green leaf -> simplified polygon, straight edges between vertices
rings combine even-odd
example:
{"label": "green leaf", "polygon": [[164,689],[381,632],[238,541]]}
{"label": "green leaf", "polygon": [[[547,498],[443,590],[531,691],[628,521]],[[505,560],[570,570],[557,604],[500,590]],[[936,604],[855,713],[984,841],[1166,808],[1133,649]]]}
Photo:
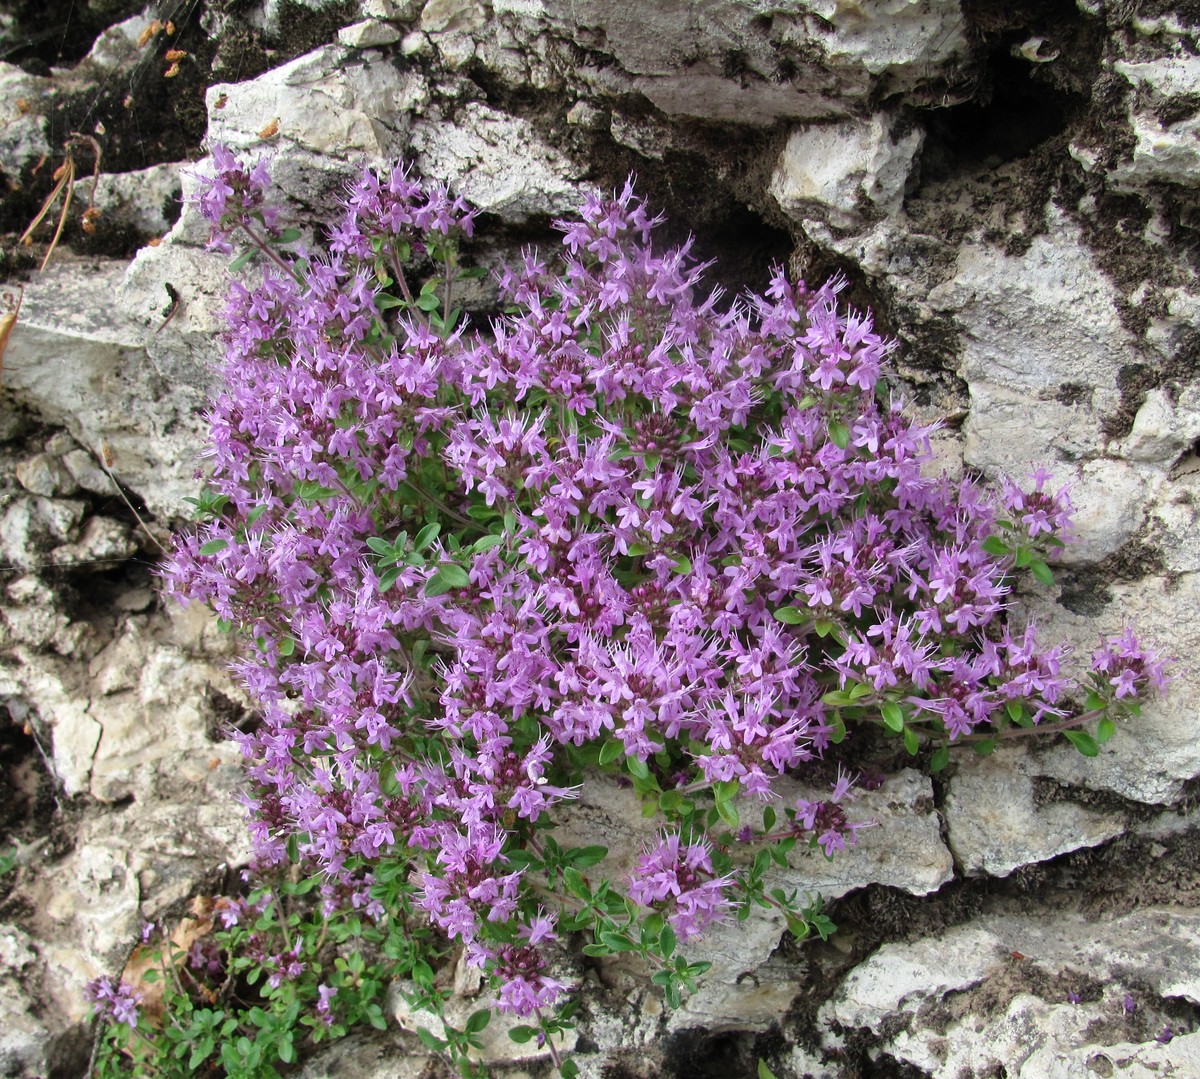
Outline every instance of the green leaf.
{"label": "green leaf", "polygon": [[982,549],[987,553],[994,556],[1004,556],[1010,553],[1011,549],[1000,537],[994,536],[990,536],[985,539],[981,545]]}
{"label": "green leaf", "polygon": [[470,583],[467,573],[459,566],[452,564],[444,564],[439,566],[437,571],[427,582],[423,593],[428,597],[434,597],[442,595],[455,589],[468,587]]}
{"label": "green leaf", "polygon": [[775,811],[772,807],[768,806],[763,810],[763,828],[764,832],[770,832],[774,829],[777,818]]}
{"label": "green leaf", "polygon": [[485,1008],[477,1010],[470,1015],[467,1020],[464,1027],[465,1032],[469,1034],[475,1034],[480,1032],[488,1026],[492,1017],[491,1011]]}
{"label": "green leaf", "polygon": [[296,643],[294,638],[286,637],[278,644],[277,653],[280,657],[286,657],[291,656],[294,652]]}
{"label": "green leaf", "polygon": [[718,803],[731,801],[736,797],[740,790],[740,783],[736,780],[728,780],[726,781],[718,781],[713,784],[713,791],[715,799]]}
{"label": "green leaf", "polygon": [[393,552],[393,546],[387,541],[379,537],[372,536],[365,541],[369,549],[378,555],[383,556],[390,556]]}
{"label": "green leaf", "polygon": [[682,576],[692,572],[692,563],[687,557],[682,555],[676,557],[675,563],[671,571]]}
{"label": "green leaf", "polygon": [[757,1064],[757,1079],[777,1079],[775,1074],[760,1057]]}
{"label": "green leaf", "polygon": [[683,794],[675,789],[671,789],[663,792],[659,797],[658,804],[660,809],[665,813],[673,813],[681,805],[684,800]]}
{"label": "green leaf", "polygon": [[290,227],[281,231],[277,237],[275,237],[275,242],[281,244],[291,244],[298,240],[301,236],[301,231],[295,227]]}
{"label": "green leaf", "polygon": [[902,736],[906,750],[910,756],[916,756],[919,750],[919,740],[915,731],[908,727],[904,727]]}
{"label": "green leaf", "polygon": [[423,294],[416,299],[415,306],[426,313],[435,311],[441,306],[441,302],[438,296],[431,294]]}
{"label": "green leaf", "polygon": [[435,522],[426,525],[416,535],[413,546],[415,551],[419,552],[424,550],[432,544],[437,538],[441,530],[441,525]]}
{"label": "green leaf", "polygon": [[470,586],[470,579],[468,574],[462,567],[452,563],[439,565],[438,573],[452,584],[450,585],[455,588],[466,588]]}
{"label": "green leaf", "polygon": [[1053,573],[1047,564],[1043,561],[1034,559],[1030,563],[1029,568],[1032,574],[1039,582],[1048,587],[1054,585],[1054,577]]}
{"label": "green leaf", "polygon": [[905,729],[905,719],[903,711],[897,703],[888,700],[881,707],[881,715],[885,726],[892,731],[898,733]]}
{"label": "green leaf", "polygon": [[797,940],[803,940],[807,938],[811,931],[807,922],[803,919],[790,912],[785,911],[786,922],[789,930]]}
{"label": "green leaf", "polygon": [[940,746],[932,755],[930,761],[930,773],[936,773],[942,771],[948,766],[950,757],[949,750],[947,746]]}
{"label": "green leaf", "polygon": [[566,887],[572,894],[582,897],[587,897],[591,895],[591,889],[582,874],[574,868],[569,866],[563,869],[563,880]]}
{"label": "green leaf", "polygon": [[830,635],[834,630],[835,626],[833,620],[820,618],[816,620],[814,624],[814,629],[819,637],[824,638]]}
{"label": "green leaf", "polygon": [[572,1058],[568,1057],[562,1061],[559,1070],[562,1079],[576,1079],[579,1073],[579,1068],[577,1062]]}
{"label": "green leaf", "polygon": [[844,450],[849,446],[851,433],[849,428],[843,421],[831,419],[828,425],[829,436],[832,442],[840,449]]}
{"label": "green leaf", "polygon": [[993,752],[997,744],[995,738],[989,738],[976,743],[974,747],[976,754],[980,756],[988,756]]}
{"label": "green leaf", "polygon": [[660,950],[665,958],[669,958],[673,954],[676,944],[676,934],[672,927],[668,922],[662,929],[659,939]]}
{"label": "green leaf", "polygon": [[650,778],[650,774],[648,766],[643,761],[636,757],[631,757],[627,756],[625,759],[625,766],[630,775],[637,779],[645,780]]}
{"label": "green leaf", "polygon": [[502,544],[505,538],[501,535],[490,534],[481,538],[474,543],[469,550],[474,554],[482,553],[486,551],[494,548]]}
{"label": "green leaf", "polygon": [[229,273],[238,273],[250,262],[255,253],[253,249],[246,249],[234,259],[231,262],[228,267]]}
{"label": "green leaf", "polygon": [[199,549],[199,554],[206,556],[215,554],[228,547],[228,540],[223,538],[217,538],[209,541],[202,545]]}
{"label": "green leaf", "polygon": [[624,744],[616,738],[610,738],[604,742],[600,748],[598,762],[601,767],[606,766],[625,754],[625,749]]}
{"label": "green leaf", "polygon": [[522,1044],[528,1043],[538,1032],[537,1028],[526,1025],[518,1025],[509,1029],[508,1036],[513,1043]]}
{"label": "green leaf", "polygon": [[416,1031],[419,1040],[428,1048],[435,1052],[439,1052],[447,1047],[449,1043],[446,1041],[437,1037],[425,1027],[418,1027]]}
{"label": "green leaf", "polygon": [[1098,724],[1095,736],[1095,740],[1098,745],[1105,743],[1113,737],[1115,733],[1115,723],[1112,718],[1106,716],[1101,718]]}
{"label": "green leaf", "polygon": [[737,829],[739,826],[739,816],[736,808],[730,801],[717,801],[715,808],[719,817],[726,825],[732,829]]}
{"label": "green leaf", "polygon": [[568,855],[570,863],[578,869],[588,869],[601,861],[608,855],[608,848],[601,845],[591,845],[570,851]]}
{"label": "green leaf", "polygon": [[797,625],[804,621],[805,613],[802,609],[794,606],[787,606],[775,610],[774,614],[774,618],[782,623],[789,625]]}
{"label": "green leaf", "polygon": [[1083,731],[1073,730],[1066,730],[1061,733],[1071,742],[1081,754],[1087,757],[1096,757],[1099,752],[1099,746],[1092,736]]}

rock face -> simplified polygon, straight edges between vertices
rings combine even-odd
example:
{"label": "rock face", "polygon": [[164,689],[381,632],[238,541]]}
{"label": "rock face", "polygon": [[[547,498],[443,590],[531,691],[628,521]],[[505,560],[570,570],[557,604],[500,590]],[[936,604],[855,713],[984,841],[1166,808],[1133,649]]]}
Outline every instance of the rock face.
{"label": "rock face", "polygon": [[[747,0],[678,0],[637,6],[598,0],[367,0],[361,3],[198,4],[185,91],[170,100],[146,80],[145,14],[115,25],[75,56],[0,64],[0,162],[13,241],[48,193],[69,120],[111,142],[96,193],[109,247],[72,225],[46,271],[25,281],[20,317],[4,351],[0,427],[0,709],[30,792],[28,812],[0,845],[17,853],[0,924],[0,1071],[12,1075],[79,1074],[87,1059],[82,984],[119,969],[142,924],[184,904],[207,875],[245,860],[234,750],[212,732],[242,706],[225,673],[226,641],[198,613],[162,610],[149,569],[194,487],[204,400],[215,384],[227,258],[204,249],[208,230],[193,207],[174,204],[207,166],[201,146],[129,135],[144,98],[201,118],[209,140],[270,161],[289,225],[318,217],[358,166],[404,158],[481,206],[480,259],[515,256],[590,186],[615,187],[631,173],[719,265],[725,286],[759,285],[772,257],[812,280],[839,269],[899,342],[895,379],[924,417],[944,423],[937,447],[946,467],[996,478],[1045,465],[1072,488],[1079,531],[1048,590],[1020,597],[1022,610],[1083,655],[1129,619],[1178,658],[1170,699],[1147,706],[1089,760],[1065,746],[1013,741],[985,759],[961,753],[934,779],[893,760],[889,780],[854,806],[875,823],[848,858],[800,858],[779,884],[824,895],[842,931],[828,944],[793,945],[769,913],[716,932],[704,947],[714,967],[698,992],[669,1014],[641,972],[617,963],[574,971],[585,1001],[577,1045],[583,1074],[755,1076],[760,1056],[780,1078],[874,1074],[1063,1076],[1200,1074],[1200,867],[1194,853],[1200,549],[1200,287],[1195,260],[1200,149],[1200,29],[1186,4],[1015,5],[926,0],[761,5]],[[627,873],[650,833],[628,791],[596,784],[570,812],[576,842],[608,844],[612,873]],[[331,1047],[304,1074],[422,1075],[428,1062],[394,1031],[382,1041]],[[546,1066],[500,1039],[489,1043],[497,1074],[518,1075]],[[401,1031],[422,1023],[395,1003]],[[74,194],[90,198],[86,160]]]}

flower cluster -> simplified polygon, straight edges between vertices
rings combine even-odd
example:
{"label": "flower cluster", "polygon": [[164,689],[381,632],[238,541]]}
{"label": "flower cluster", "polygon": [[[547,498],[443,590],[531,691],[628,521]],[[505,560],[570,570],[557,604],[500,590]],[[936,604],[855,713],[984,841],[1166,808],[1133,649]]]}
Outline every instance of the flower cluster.
{"label": "flower cluster", "polygon": [[96,1015],[108,1021],[136,1028],[139,1020],[139,1009],[142,1002],[142,995],[125,982],[106,977],[101,977],[90,982],[86,988],[85,997],[92,1005]]}
{"label": "flower cluster", "polygon": [[256,219],[268,228],[273,227],[277,211],[264,200],[270,178],[266,162],[260,159],[251,169],[242,165],[227,148],[219,145],[212,149],[212,171],[205,175],[195,174],[196,189],[190,197],[210,225],[209,249],[229,253],[233,250],[228,239],[238,226],[248,225]]}
{"label": "flower cluster", "polygon": [[[501,1005],[525,1016],[554,1003],[566,986],[548,974],[542,950],[556,935],[540,904],[562,878],[578,898],[572,927],[606,925],[600,940],[628,939],[577,872],[537,839],[594,767],[622,770],[644,798],[656,798],[669,828],[637,864],[628,899],[658,913],[685,942],[748,898],[749,885],[729,857],[739,794],[771,801],[784,776],[799,775],[858,723],[893,731],[914,754],[1005,725],[1067,717],[1080,683],[1063,671],[1067,649],[1005,624],[1006,602],[1018,569],[1044,570],[1069,530],[1069,500],[1042,471],[993,495],[974,481],[929,477],[930,433],[879,380],[891,344],[839,300],[840,280],[813,289],[776,270],[766,291],[729,301],[702,289],[702,269],[688,250],[654,247],[655,220],[632,189],[586,198],[577,220],[563,221],[559,264],[532,252],[498,279],[508,314],[469,333],[452,310],[455,240],[474,226],[467,204],[399,167],[384,176],[366,170],[351,187],[325,257],[278,256],[258,283],[234,286],[227,311],[226,390],[211,408],[212,472],[201,529],[182,538],[165,577],[172,592],[204,602],[251,641],[235,668],[263,712],[260,727],[237,735],[246,757],[254,838],[263,863],[299,858],[360,905],[377,893],[370,874],[402,866],[419,911],[502,983]],[[234,226],[267,252],[247,212],[259,212],[262,177],[222,155],[197,204],[221,238]],[[1128,633],[1095,653],[1100,708],[1162,688],[1162,666]],[[850,785],[841,775],[829,799],[797,802],[789,843],[802,834],[830,855],[857,836],[842,807]],[[410,289],[411,258],[444,266],[444,277]]]}

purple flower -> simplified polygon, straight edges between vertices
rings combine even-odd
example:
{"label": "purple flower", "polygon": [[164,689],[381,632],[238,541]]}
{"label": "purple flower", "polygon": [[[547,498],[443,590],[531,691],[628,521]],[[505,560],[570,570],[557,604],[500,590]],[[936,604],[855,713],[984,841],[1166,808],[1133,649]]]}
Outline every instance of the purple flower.
{"label": "purple flower", "polygon": [[138,1008],[142,1001],[142,994],[124,982],[106,977],[101,977],[89,982],[85,990],[85,997],[93,1006],[96,1015],[110,1022],[124,1024],[132,1028],[137,1028],[139,1016]]}
{"label": "purple flower", "polygon": [[338,988],[323,983],[318,986],[317,1015],[327,1026],[331,1026],[337,1021],[332,1009],[332,1000],[337,994]]}
{"label": "purple flower", "polygon": [[[991,538],[1039,550],[1069,533],[1070,497],[1042,469],[994,494],[972,479],[930,478],[932,428],[914,423],[879,386],[890,344],[841,300],[846,281],[795,285],[776,267],[765,292],[728,300],[709,290],[689,245],[665,250],[653,240],[657,222],[631,186],[587,197],[576,219],[561,221],[559,260],[535,251],[497,274],[505,313],[487,327],[442,324],[439,297],[403,275],[457,262],[454,245],[475,228],[465,201],[402,165],[355,175],[325,247],[231,289],[225,313],[225,389],[209,409],[211,474],[204,521],[180,541],[163,575],[168,592],[205,603],[253,642],[233,665],[262,721],[235,737],[244,755],[251,834],[261,866],[299,857],[326,879],[325,907],[387,916],[369,881],[376,867],[404,874],[424,915],[504,983],[502,1006],[527,1016],[566,991],[543,966],[557,923],[535,900],[521,845],[578,795],[588,758],[685,795],[718,782],[768,801],[783,775],[799,776],[840,737],[847,698],[873,716],[889,701],[935,738],[968,736],[1008,714],[1057,717],[1087,691],[1067,670],[1068,649],[1006,625],[1013,560]],[[661,911],[684,942],[727,914],[732,876],[715,873],[708,839],[664,835],[638,862],[628,895]],[[248,167],[218,146],[192,198],[221,246],[235,230],[271,229],[264,162]],[[1093,676],[1108,701],[1136,700],[1165,684],[1162,661],[1126,630],[1093,656]],[[827,798],[795,803],[795,831],[830,855],[854,843],[865,823],[846,818],[851,782],[841,773]],[[264,955],[276,986],[304,972],[299,954]],[[220,909],[224,927],[254,925],[258,911],[237,902]]]}
{"label": "purple flower", "polygon": [[708,925],[723,918],[732,905],[723,893],[731,878],[713,876],[710,847],[705,843],[684,843],[676,833],[661,836],[659,844],[639,858],[630,880],[629,897],[643,906],[662,904],[672,912],[667,916],[680,941],[685,942],[701,935]]}

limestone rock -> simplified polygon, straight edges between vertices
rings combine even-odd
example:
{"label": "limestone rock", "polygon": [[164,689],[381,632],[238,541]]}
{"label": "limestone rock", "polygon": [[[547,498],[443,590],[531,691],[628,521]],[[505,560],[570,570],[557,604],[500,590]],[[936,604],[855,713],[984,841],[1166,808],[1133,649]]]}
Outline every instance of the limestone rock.
{"label": "limestone rock", "polygon": [[144,499],[152,515],[169,519],[179,514],[184,496],[192,493],[200,423],[193,411],[199,400],[185,387],[166,382],[143,350],[148,333],[125,305],[111,302],[121,284],[127,264],[116,260],[76,261],[61,255],[26,287],[21,316],[11,336],[5,356],[5,389],[46,422],[65,427],[79,444],[97,456],[107,448],[114,472]]}
{"label": "limestone rock", "polygon": [[50,497],[58,495],[69,495],[75,492],[73,479],[58,460],[53,455],[42,453],[21,462],[16,466],[16,476],[19,483],[28,491],[34,494]]}
{"label": "limestone rock", "polygon": [[1200,773],[1200,748],[1196,740],[1193,712],[1189,703],[1198,691],[1197,671],[1187,659],[1200,649],[1200,631],[1193,620],[1179,615],[1200,601],[1200,577],[1190,571],[1170,580],[1151,576],[1135,584],[1114,583],[1106,589],[1110,600],[1096,617],[1081,616],[1055,604],[1039,603],[1034,607],[1045,640],[1065,638],[1075,644],[1082,665],[1098,645],[1100,636],[1119,633],[1127,620],[1133,621],[1141,640],[1180,660],[1173,666],[1174,679],[1165,700],[1148,701],[1138,717],[1118,724],[1114,739],[1100,747],[1099,757],[1086,759],[1071,747],[1060,743],[1041,752],[1038,769],[1066,785],[1108,791],[1136,802],[1166,805],[1177,799],[1185,782]]}
{"label": "limestone rock", "polygon": [[865,121],[853,120],[792,130],[773,175],[769,190],[784,212],[795,219],[816,215],[838,228],[851,229],[860,224],[868,210],[885,213],[898,209],[909,173],[924,136],[918,127],[894,140],[891,131],[893,118],[879,112]]}
{"label": "limestone rock", "polygon": [[433,118],[418,123],[413,130],[412,145],[417,153],[417,163],[423,174],[452,184],[479,208],[508,220],[521,220],[535,214],[561,213],[579,205],[582,189],[570,180],[578,171],[559,153],[542,140],[527,121],[507,115],[482,104],[469,103],[456,114],[453,127]]}
{"label": "limestone rock", "polygon": [[50,153],[51,147],[47,135],[48,124],[44,115],[53,84],[51,79],[30,75],[14,64],[0,62],[0,100],[6,104],[0,115],[0,168],[8,177],[18,177],[25,166],[33,164],[42,156]]}
{"label": "limestone rock", "polygon": [[1200,121],[1185,108],[1184,118],[1170,119],[1169,109],[1173,102],[1184,104],[1200,90],[1200,59],[1187,55],[1172,55],[1145,62],[1116,61],[1113,68],[1133,85],[1130,120],[1136,140],[1131,160],[1108,171],[1108,182],[1118,189],[1137,190],[1156,182],[1180,185],[1193,190],[1200,178]]}
{"label": "limestone rock", "polygon": [[47,1056],[48,1031],[36,1014],[37,1003],[23,984],[31,975],[36,977],[38,959],[34,939],[15,925],[2,925],[0,929],[0,1071],[10,1076],[45,1074],[49,1071]]}
{"label": "limestone rock", "polygon": [[[126,173],[102,173],[96,183],[93,205],[101,212],[100,227],[119,225],[147,237],[159,237],[166,233],[178,216],[181,191],[180,166],[168,163]],[[76,180],[74,196],[79,205],[85,205],[92,196],[92,178]]]}
{"label": "limestone rock", "polygon": [[1035,791],[1036,761],[1032,760],[1026,745],[1003,744],[986,759],[963,753],[949,779],[949,789],[942,812],[947,825],[949,845],[961,870],[968,875],[1005,876],[1022,866],[1047,860],[1068,851],[1099,844],[1124,832],[1126,822],[1123,814],[1097,812],[1066,800],[1040,803]]}
{"label": "limestone rock", "polygon": [[[206,92],[210,119],[208,140],[228,146],[236,152],[257,150],[274,159],[271,178],[286,193],[311,197],[315,181],[328,183],[333,161],[349,162],[364,157],[379,164],[400,155],[409,112],[424,93],[422,76],[381,64],[345,63],[349,55],[344,49],[327,45],[245,83],[214,85]],[[266,136],[260,133],[277,123],[277,135]]]}
{"label": "limestone rock", "polygon": [[398,29],[375,19],[367,19],[344,28],[338,32],[338,41],[349,48],[364,49],[388,45],[400,40],[403,35]]}
{"label": "limestone rock", "polygon": [[144,12],[124,20],[108,28],[97,37],[85,60],[86,64],[108,70],[118,70],[135,65],[145,54],[137,47],[141,35],[151,27],[152,17]]}
{"label": "limestone rock", "polygon": [[863,1028],[879,1033],[887,1021],[903,1016],[914,1016],[921,1008],[937,1002],[950,993],[963,991],[979,983],[1002,962],[1003,942],[999,937],[983,928],[968,926],[951,930],[936,940],[884,946],[850,972],[830,1001],[822,1010],[822,1019],[849,1028]]}
{"label": "limestone rock", "polygon": [[[1125,994],[1134,991],[1133,1003],[1144,1023],[1156,1033],[1164,1026],[1162,1006],[1173,997],[1193,1000],[1200,985],[1200,927],[1193,912],[1145,910],[1098,922],[1079,915],[1017,915],[987,919],[909,944],[887,944],[850,972],[820,1015],[843,1031],[871,1031],[880,1037],[871,1055],[887,1055],[937,1077],[986,1073],[1002,1065],[1011,1075],[1034,1077],[1092,1075],[1096,1060],[1136,1060],[1139,1074],[1150,1074],[1143,1062],[1169,1059],[1156,1044],[1121,1045],[1121,1033],[1138,1029],[1124,1003]],[[1081,1003],[1071,1004],[1067,995],[1088,985],[1095,987]],[[1184,1040],[1174,1058],[1187,1061],[1194,1048]]]}
{"label": "limestone rock", "polygon": [[[939,818],[934,806],[931,779],[910,768],[891,775],[877,791],[858,791],[846,808],[849,820],[874,823],[859,833],[857,844],[829,860],[819,851],[797,851],[792,858],[793,869],[778,873],[785,887],[818,894],[827,899],[838,898],[854,890],[874,884],[897,888],[915,895],[925,895],[937,890],[953,877],[953,858],[941,838]],[[800,796],[815,800],[828,796],[827,790],[781,781],[776,787],[787,805]]]}

